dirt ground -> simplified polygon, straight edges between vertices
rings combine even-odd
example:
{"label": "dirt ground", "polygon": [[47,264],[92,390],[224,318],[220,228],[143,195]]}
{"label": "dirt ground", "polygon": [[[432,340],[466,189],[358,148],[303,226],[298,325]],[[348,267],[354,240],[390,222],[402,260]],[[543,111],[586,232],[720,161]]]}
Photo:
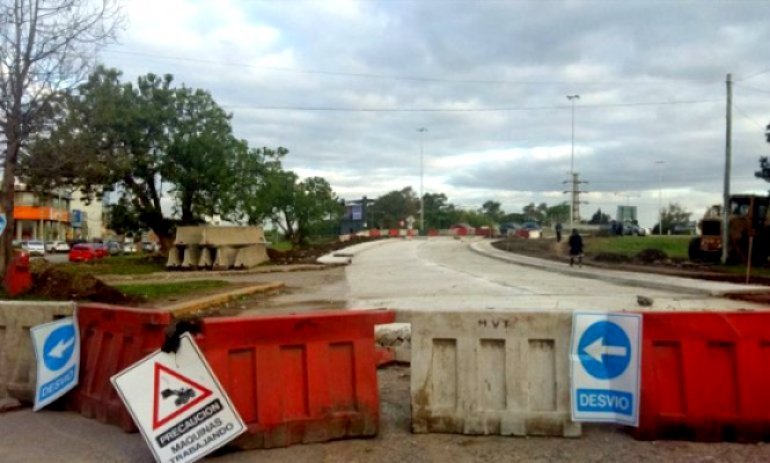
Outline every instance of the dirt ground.
{"label": "dirt ground", "polygon": [[410,463],[433,462],[590,462],[626,461],[631,462],[763,462],[770,461],[770,445],[758,444],[732,444],[728,443],[710,444],[673,441],[640,442],[630,437],[622,427],[599,425],[585,426],[583,437],[574,439],[537,437],[470,436],[443,434],[411,434],[410,427],[409,367],[393,366],[378,371],[381,406],[380,434],[375,438],[346,440],[320,444],[302,445],[279,449],[234,453],[228,455],[227,462],[268,461],[276,463],[331,462]]}

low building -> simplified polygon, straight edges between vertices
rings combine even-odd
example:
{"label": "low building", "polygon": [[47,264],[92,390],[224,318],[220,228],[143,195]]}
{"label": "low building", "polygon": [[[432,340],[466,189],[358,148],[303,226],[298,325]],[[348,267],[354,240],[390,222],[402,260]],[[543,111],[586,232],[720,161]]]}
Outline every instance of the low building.
{"label": "low building", "polygon": [[72,216],[72,229],[71,238],[76,239],[81,239],[89,241],[100,240],[107,236],[104,203],[102,199],[95,197],[89,201],[87,197],[77,190],[72,196],[71,206]]}
{"label": "low building", "polygon": [[22,183],[16,181],[14,197],[14,214],[15,226],[12,232],[15,240],[34,240],[52,241],[56,240],[63,241],[69,237],[70,227],[70,207],[71,197],[68,192],[60,191],[45,193],[36,193]]}

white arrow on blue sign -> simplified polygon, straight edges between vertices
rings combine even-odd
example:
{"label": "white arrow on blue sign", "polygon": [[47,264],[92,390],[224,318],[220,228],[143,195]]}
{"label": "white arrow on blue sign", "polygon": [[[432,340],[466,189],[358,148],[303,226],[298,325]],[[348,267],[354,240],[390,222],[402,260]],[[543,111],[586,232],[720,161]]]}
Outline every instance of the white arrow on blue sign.
{"label": "white arrow on blue sign", "polygon": [[76,386],[78,382],[80,357],[79,333],[74,318],[71,317],[36,326],[30,330],[37,360],[37,379],[35,396],[34,411],[39,410],[57,399]]}
{"label": "white arrow on blue sign", "polygon": [[641,314],[578,313],[573,315],[573,326],[571,348],[571,372],[572,420],[579,421],[612,422],[634,426],[638,426],[638,418],[640,377],[639,372],[641,357],[639,342],[641,338]]}
{"label": "white arrow on blue sign", "polygon": [[7,221],[5,213],[0,213],[0,235],[1,237],[7,225]]}

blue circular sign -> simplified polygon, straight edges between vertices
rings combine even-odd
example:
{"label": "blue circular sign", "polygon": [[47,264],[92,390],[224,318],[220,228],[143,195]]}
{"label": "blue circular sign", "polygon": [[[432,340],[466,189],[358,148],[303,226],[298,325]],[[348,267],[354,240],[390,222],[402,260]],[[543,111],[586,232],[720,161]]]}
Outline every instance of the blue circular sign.
{"label": "blue circular sign", "polygon": [[50,370],[55,371],[60,369],[66,365],[70,360],[74,351],[75,343],[75,332],[74,325],[70,324],[59,327],[50,333],[44,343],[43,350],[43,357],[45,366]]}
{"label": "blue circular sign", "polygon": [[581,363],[587,372],[595,378],[604,380],[614,378],[622,374],[627,368],[631,359],[631,346],[629,338],[621,327],[611,321],[599,321],[588,327],[583,334],[578,345],[578,353]]}

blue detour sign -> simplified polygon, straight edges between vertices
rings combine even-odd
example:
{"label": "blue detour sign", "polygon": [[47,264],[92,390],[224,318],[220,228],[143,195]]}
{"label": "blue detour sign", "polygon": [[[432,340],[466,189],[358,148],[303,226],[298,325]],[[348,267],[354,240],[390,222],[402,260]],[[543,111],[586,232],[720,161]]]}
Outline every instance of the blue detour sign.
{"label": "blue detour sign", "polygon": [[0,235],[1,237],[7,225],[7,219],[5,213],[0,213]]}
{"label": "blue detour sign", "polygon": [[67,318],[34,327],[30,330],[36,355],[37,367],[37,382],[34,409],[36,411],[46,406],[76,386],[78,381],[80,352],[79,335],[76,324],[73,318]]}
{"label": "blue detour sign", "polygon": [[614,422],[634,426],[638,425],[639,372],[640,364],[641,315],[632,314],[580,313],[575,313],[573,317],[573,325],[571,349],[571,379],[572,417],[574,421]]}

